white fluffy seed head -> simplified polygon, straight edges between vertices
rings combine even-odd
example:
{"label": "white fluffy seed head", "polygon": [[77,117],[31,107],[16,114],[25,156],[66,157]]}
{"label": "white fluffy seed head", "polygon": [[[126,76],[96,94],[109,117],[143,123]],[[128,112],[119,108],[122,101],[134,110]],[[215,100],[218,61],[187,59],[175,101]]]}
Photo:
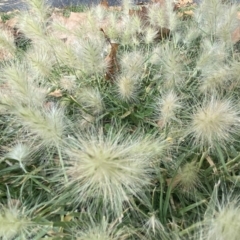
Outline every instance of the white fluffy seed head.
{"label": "white fluffy seed head", "polygon": [[46,30],[43,22],[38,17],[33,15],[34,14],[26,13],[21,13],[18,17],[17,27],[26,37],[30,39],[34,42],[38,42],[38,43],[45,40],[46,38]]}
{"label": "white fluffy seed head", "polygon": [[133,76],[138,79],[141,75],[143,73],[145,60],[144,55],[141,51],[133,51],[131,52],[127,52],[122,55],[120,63],[122,72],[125,74]]}
{"label": "white fluffy seed head", "polygon": [[123,75],[123,74],[119,76],[116,83],[116,89],[118,97],[123,101],[128,102],[133,102],[137,100],[137,98],[139,90],[139,84],[137,80],[134,76],[130,75]]}
{"label": "white fluffy seed head", "polygon": [[11,31],[7,30],[4,30],[0,28],[0,60],[8,60],[12,58],[14,56],[16,48],[14,37]]}
{"label": "white fluffy seed head", "polygon": [[81,63],[82,71],[86,74],[95,74],[102,73],[106,72],[106,71],[108,67],[108,62],[104,60],[103,55],[102,57],[102,52],[105,46],[105,39],[101,37],[97,36],[95,38],[85,39],[81,39],[73,43],[72,46],[77,57]]}
{"label": "white fluffy seed head", "polygon": [[30,159],[32,151],[31,152],[30,146],[27,145],[22,143],[18,143],[12,147],[11,148],[9,152],[5,155],[5,157],[11,159],[16,160],[22,163],[27,163]]}
{"label": "white fluffy seed head", "polygon": [[164,78],[164,84],[166,88],[173,87],[182,83],[184,78],[184,63],[186,60],[186,56],[179,51],[180,50],[176,48],[168,43],[161,46],[161,54],[160,58],[159,58],[162,69],[162,73]]}
{"label": "white fluffy seed head", "polygon": [[157,104],[156,105],[156,109],[155,111],[157,115],[158,121],[161,121],[161,125],[164,126],[172,121],[174,121],[176,118],[176,114],[182,107],[180,99],[176,94],[175,92],[171,91],[165,94],[161,97],[157,99],[156,100]]}
{"label": "white fluffy seed head", "polygon": [[139,198],[143,192],[143,188],[149,184],[154,170],[153,164],[155,160],[154,156],[158,155],[163,151],[164,143],[160,140],[147,137],[137,136],[133,136],[124,135],[120,130],[118,134],[113,134],[113,130],[109,130],[106,136],[102,132],[90,131],[73,139],[69,139],[68,146],[65,150],[68,157],[66,171],[69,181],[69,185],[64,186],[71,191],[73,199],[77,204],[88,203],[89,209],[93,210],[102,204],[103,208],[109,210],[114,214],[118,215],[122,212],[124,202],[130,204],[131,195]]}
{"label": "white fluffy seed head", "polygon": [[157,36],[158,35],[158,31],[151,27],[149,27],[145,29],[144,34],[144,42],[147,44],[149,44],[153,42]]}
{"label": "white fluffy seed head", "polygon": [[[234,240],[238,240],[240,232],[240,214],[239,201],[239,197],[233,197],[231,191],[224,193],[219,193],[218,189],[220,185],[219,181],[215,186],[210,200],[203,219],[202,223],[196,232],[196,239],[217,240],[225,240],[229,239]],[[221,198],[218,198],[220,194]],[[200,234],[201,238],[198,238]]]}
{"label": "white fluffy seed head", "polygon": [[214,67],[219,69],[227,58],[228,52],[226,46],[227,45],[223,42],[216,42],[212,43],[210,40],[206,39],[201,42],[201,50],[198,58],[196,62],[196,68],[197,70],[201,70],[202,72],[207,71],[212,71],[210,70]]}
{"label": "white fluffy seed head", "polygon": [[76,92],[76,76],[74,75],[65,75],[61,77],[60,82],[60,87],[69,92],[70,93],[74,92],[75,90]]}
{"label": "white fluffy seed head", "polygon": [[80,89],[77,94],[77,101],[81,104],[84,109],[88,111],[88,113],[95,116],[98,115],[103,112],[104,108],[105,108],[104,106],[103,97],[102,97],[100,92],[98,89],[91,87],[87,87]]}
{"label": "white fluffy seed head", "polygon": [[[21,64],[17,62],[13,63],[11,63],[4,68],[3,67],[2,74],[2,80],[6,86],[5,93],[6,97],[8,96],[9,96],[8,100],[5,98],[7,100],[6,105],[7,103],[9,107],[14,107],[15,103],[16,104],[18,105],[21,101],[21,103],[29,105],[30,104],[38,106],[41,105],[46,96],[47,92],[47,90],[43,88],[45,87],[40,87],[33,77],[30,73],[27,65],[25,64]],[[16,97],[10,97],[14,95]]]}
{"label": "white fluffy seed head", "polygon": [[214,147],[215,144],[222,144],[232,140],[232,134],[238,131],[239,125],[239,112],[232,102],[229,100],[220,100],[216,97],[212,96],[209,100],[204,103],[201,107],[198,107],[192,117],[192,121],[190,127],[189,132],[192,136],[194,140],[195,144],[199,144],[202,147]]}
{"label": "white fluffy seed head", "polygon": [[5,206],[0,206],[0,235],[1,239],[5,240],[12,239],[18,235],[18,236],[27,237],[27,235],[29,235],[28,229],[31,224],[31,221],[30,221],[20,213],[17,207],[13,206],[11,208],[3,207]]}
{"label": "white fluffy seed head", "polygon": [[91,219],[91,221],[86,223],[85,224],[81,229],[76,231],[74,234],[77,240],[105,240],[127,240],[131,235],[133,231],[131,231],[126,227],[120,227],[118,226],[119,224],[117,220],[115,222],[109,223],[105,217],[99,222],[100,221],[97,222]]}
{"label": "white fluffy seed head", "polygon": [[49,6],[47,5],[45,1],[39,0],[24,0],[25,4],[26,2],[29,8],[29,11],[42,22],[43,22],[48,19],[47,18],[49,10]]}
{"label": "white fluffy seed head", "polygon": [[196,163],[196,161],[191,161],[193,162],[188,162],[186,163],[178,169],[177,175],[174,177],[173,182],[173,186],[181,188],[181,189],[183,192],[184,193],[189,194],[201,185],[200,174],[198,166]]}
{"label": "white fluffy seed head", "polygon": [[17,105],[12,112],[15,116],[21,120],[23,127],[27,129],[32,135],[41,140],[41,144],[49,146],[59,144],[64,133],[66,126],[64,112],[64,110],[55,106],[49,107],[46,105],[41,108],[28,107]]}
{"label": "white fluffy seed head", "polygon": [[160,232],[164,232],[165,231],[164,227],[160,221],[158,217],[157,215],[156,217],[156,213],[151,213],[149,218],[144,225],[145,229],[146,227],[147,233],[147,234],[151,234],[151,231],[155,237],[156,235],[156,234]]}
{"label": "white fluffy seed head", "polygon": [[198,24],[198,28],[202,30],[206,35],[221,41],[227,43],[231,42],[231,34],[238,25],[237,12],[238,7],[234,4],[230,5],[222,1],[214,0],[204,0],[196,10],[194,16],[195,19]]}
{"label": "white fluffy seed head", "polygon": [[166,28],[172,30],[170,31],[174,31],[175,30],[178,23],[177,16],[175,12],[173,11],[174,1],[173,0],[169,0],[164,2],[163,4],[159,3],[158,3],[150,5],[148,12],[149,22],[150,20],[151,25],[156,26],[162,28]]}
{"label": "white fluffy seed head", "polygon": [[43,40],[40,45],[36,44],[31,48],[27,51],[25,56],[28,63],[31,69],[31,75],[36,77],[34,78],[43,77],[49,77],[53,68],[53,65],[57,62],[52,48],[45,42],[44,44]]}
{"label": "white fluffy seed head", "polygon": [[202,72],[201,77],[199,88],[201,92],[205,93],[209,93],[214,94],[214,92],[221,92],[221,89],[223,92],[225,88],[226,90],[227,85],[230,81],[231,73],[229,68],[224,64],[223,66],[219,65],[218,67],[214,67],[214,66],[210,69],[208,70],[207,68],[206,70]]}

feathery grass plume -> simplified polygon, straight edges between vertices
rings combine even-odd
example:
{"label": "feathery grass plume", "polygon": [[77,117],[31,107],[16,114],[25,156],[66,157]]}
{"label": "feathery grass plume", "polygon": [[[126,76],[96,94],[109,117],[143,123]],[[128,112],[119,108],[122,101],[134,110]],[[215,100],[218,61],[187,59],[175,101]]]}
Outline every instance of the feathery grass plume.
{"label": "feathery grass plume", "polygon": [[145,60],[144,53],[140,51],[133,51],[131,52],[126,52],[121,56],[121,60],[120,63],[122,72],[127,75],[132,76],[135,78],[140,78],[144,70],[144,66]]}
{"label": "feathery grass plume", "polygon": [[234,90],[234,89],[239,87],[240,85],[240,63],[238,59],[236,59],[232,61],[231,62],[230,68],[229,73],[230,71],[231,84],[229,88],[230,91]]}
{"label": "feathery grass plume", "polygon": [[186,28],[186,31],[182,31],[180,37],[181,41],[186,45],[188,49],[190,49],[194,46],[196,46],[196,40],[200,37],[202,33],[201,33],[200,29],[197,28],[195,22],[192,22],[192,21],[185,25],[184,24],[184,28]]}
{"label": "feathery grass plume", "polygon": [[155,3],[150,6],[148,10],[148,15],[150,24],[154,26],[156,25],[160,27],[166,27],[167,25],[167,13],[165,11],[164,7],[159,3]]}
{"label": "feathery grass plume", "polygon": [[23,12],[18,15],[17,27],[26,37],[30,39],[34,42],[40,42],[45,40],[46,38],[46,28],[45,23],[44,23],[39,19],[37,17],[30,13]]}
{"label": "feathery grass plume", "polygon": [[51,45],[54,46],[54,53],[58,62],[59,66],[63,67],[67,67],[71,69],[80,70],[82,69],[82,59],[79,59],[74,48],[75,47],[71,45],[67,45],[62,41],[56,38],[52,38],[51,41]]}
{"label": "feathery grass plume", "polygon": [[63,135],[66,128],[66,124],[65,120],[64,109],[54,106],[47,108],[47,105],[41,107],[43,108],[37,107],[39,108],[33,107],[29,107],[18,105],[16,105],[15,109],[12,110],[12,113],[21,120],[21,124],[28,130],[30,131],[30,135],[34,135],[32,139],[36,138],[41,140],[43,145],[58,145],[61,141]]}
{"label": "feathery grass plume", "polygon": [[4,30],[0,28],[0,61],[3,60],[8,60],[12,58],[13,58],[14,54],[15,54],[16,50],[15,40],[13,34],[8,30]]}
{"label": "feathery grass plume", "polygon": [[[7,87],[5,91],[5,104],[8,104],[10,108],[17,104],[21,103],[29,105],[29,104],[37,106],[40,106],[43,102],[47,94],[47,90],[42,87],[38,87],[38,83],[35,80],[30,74],[28,68],[25,63],[15,62],[11,62],[3,68],[2,76],[2,80]],[[14,95],[14,97],[10,98]],[[3,100],[4,102],[4,99],[0,99]]]}
{"label": "feathery grass plume", "polygon": [[[1,204],[0,207],[0,235],[1,239],[5,240],[16,239],[34,239],[34,235],[40,232],[41,231],[43,231],[43,227],[36,223],[32,221],[32,209],[30,209],[19,201],[19,200],[12,199],[8,199],[8,204],[6,205]],[[46,232],[47,234],[47,230],[45,228]]]}
{"label": "feathery grass plume", "polygon": [[229,54],[227,50],[226,45],[224,42],[212,42],[208,39],[205,39],[201,41],[201,48],[199,56],[197,60],[196,61],[196,69],[201,71],[203,72],[207,70],[211,70],[214,67],[218,68],[220,64],[221,67],[228,55]]}
{"label": "feathery grass plume", "polygon": [[100,92],[97,88],[89,87],[84,87],[86,88],[82,88],[78,91],[76,99],[86,111],[92,115],[96,116],[103,112],[104,108],[105,108],[104,106],[103,97],[102,97]]}
{"label": "feathery grass plume", "polygon": [[108,12],[107,18],[108,27],[105,29],[104,29],[107,35],[111,39],[115,40],[120,38],[122,30],[121,27],[121,22],[119,20],[119,15],[114,12]]}
{"label": "feathery grass plume", "polygon": [[152,52],[151,52],[149,60],[148,59],[149,63],[150,63],[154,65],[159,65],[161,62],[162,48],[159,46],[155,46],[157,47],[153,47]]}
{"label": "feathery grass plume", "polygon": [[94,123],[96,119],[96,116],[95,116],[82,112],[80,117],[79,118],[77,122],[75,122],[75,124],[76,128],[81,130],[82,131],[86,131],[86,130],[88,131],[93,128],[94,128]]}
{"label": "feathery grass plume", "polygon": [[72,46],[79,61],[82,61],[82,69],[81,69],[84,73],[88,75],[97,74],[102,74],[106,72],[108,65],[108,64],[104,59],[102,55],[102,52],[105,46],[105,41],[104,37],[99,35],[92,38],[86,39],[80,39],[72,44]]}
{"label": "feathery grass plume", "polygon": [[163,234],[165,231],[164,227],[157,216],[156,212],[152,213],[150,213],[150,217],[149,218],[144,225],[144,229],[145,227],[147,231],[147,234],[150,234],[152,232],[155,237],[158,233],[159,233]]}
{"label": "feathery grass plume", "polygon": [[26,2],[29,9],[29,10],[34,16],[38,18],[40,22],[44,23],[47,19],[50,8],[50,6],[46,4],[46,2],[42,0],[24,0],[25,4]]}
{"label": "feathery grass plume", "polygon": [[129,10],[133,7],[134,3],[134,1],[132,0],[122,0],[122,5],[124,14],[128,15],[129,14]]}
{"label": "feathery grass plume", "polygon": [[119,226],[119,221],[120,223],[121,219],[109,223],[109,222],[104,216],[101,221],[97,222],[97,221],[91,218],[89,222],[90,223],[86,222],[81,230],[76,230],[76,234],[75,232],[74,235],[75,239],[80,240],[91,240],[95,239],[102,240],[126,240],[134,234],[133,230],[124,226],[122,227]]}
{"label": "feathery grass plume", "polygon": [[27,165],[31,162],[32,158],[32,150],[29,145],[23,144],[25,143],[18,143],[16,144],[6,153],[5,158],[8,159],[15,160],[19,162],[21,168],[26,172],[25,167],[25,165]]}
{"label": "feathery grass plume", "polygon": [[60,80],[60,87],[67,91],[67,92],[72,93],[76,91],[76,85],[77,87],[76,80],[76,76],[74,75],[65,76],[67,75],[63,76],[62,76]]}
{"label": "feathery grass plume", "polygon": [[56,59],[52,48],[46,43],[45,44],[42,40],[41,44],[34,44],[34,46],[27,51],[25,55],[26,59],[27,62],[31,69],[31,75],[35,77],[36,78],[46,78],[50,75],[53,68],[53,66],[56,62]]}
{"label": "feathery grass plume", "polygon": [[143,30],[143,26],[142,28],[141,22],[139,17],[135,15],[131,16],[127,15],[126,17],[125,15],[121,21],[121,26],[120,39],[121,45],[126,46],[126,45],[133,46],[134,46],[134,42],[131,40],[134,38],[138,38],[138,33],[141,33]]}
{"label": "feathery grass plume", "polygon": [[238,25],[237,12],[237,5],[233,3],[231,7],[231,5],[218,0],[203,0],[200,5],[195,11],[194,16],[199,28],[205,33],[207,37],[209,36],[212,40],[217,39],[226,42],[231,42],[231,34]]}
{"label": "feathery grass plume", "polygon": [[180,100],[181,100],[176,94],[175,92],[171,91],[156,99],[157,106],[156,107],[155,113],[156,112],[158,118],[156,119],[161,122],[161,126],[163,127],[175,120],[177,120],[176,114],[179,110],[183,108],[183,107]]}
{"label": "feathery grass plume", "polygon": [[103,22],[101,21],[105,20],[107,14],[106,10],[103,6],[99,5],[95,6],[90,10],[90,11],[93,16],[94,19],[95,17],[95,21],[98,22]]}
{"label": "feathery grass plume", "polygon": [[239,127],[239,111],[235,104],[229,99],[219,99],[215,96],[211,96],[211,98],[204,101],[195,111],[192,116],[192,120],[188,132],[192,137],[195,144],[199,144],[201,148],[208,147],[212,147],[217,146],[214,144],[222,145],[227,142],[233,140],[233,134],[238,131]]}
{"label": "feathery grass plume", "polygon": [[176,175],[173,180],[173,187],[179,187],[183,193],[190,194],[197,188],[201,186],[200,174],[198,164],[197,165],[196,161],[191,161],[186,163],[178,169],[178,171]]}
{"label": "feathery grass plume", "polygon": [[212,94],[217,92],[219,93],[224,92],[225,89],[226,91],[227,86],[230,82],[231,78],[231,75],[230,68],[224,64],[220,65],[219,63],[218,67],[214,66],[211,67],[211,69],[207,69],[201,73],[199,87],[200,91],[204,93],[212,93]]}
{"label": "feathery grass plume", "polygon": [[[196,237],[195,239],[218,240],[229,240],[227,239],[235,240],[239,240],[240,228],[240,205],[239,196],[232,196],[236,189],[231,189],[226,192],[220,194],[218,190],[221,185],[220,180],[214,187],[207,209],[206,209],[202,223],[195,233]],[[200,234],[201,238],[198,238]],[[218,197],[221,196],[221,198]]]}
{"label": "feathery grass plume", "polygon": [[159,162],[160,157],[165,147],[165,142],[158,138],[151,137],[138,134],[127,135],[121,130],[116,133],[113,129],[109,129],[105,135],[101,130],[91,129],[91,130],[77,134],[75,138],[68,138],[67,146],[63,148],[68,157],[66,171],[69,181],[64,187],[67,195],[70,193],[75,204],[81,204],[81,206],[88,206],[90,211],[96,211],[99,207],[105,211],[111,211],[111,214],[119,216],[122,212],[125,203],[131,206],[132,196],[141,199],[145,196],[143,189],[150,184],[154,170],[155,161]]}
{"label": "feathery grass plume", "polygon": [[139,91],[139,79],[136,79],[136,77],[129,74],[125,75],[126,74],[121,74],[121,75],[117,77],[116,88],[117,95],[122,101],[127,102],[133,102],[137,101],[137,99]]}
{"label": "feathery grass plume", "polygon": [[161,55],[159,58],[162,68],[162,72],[164,79],[164,84],[166,88],[174,87],[175,86],[179,86],[184,80],[184,61],[186,61],[186,56],[182,53],[181,53],[179,49],[175,48],[171,43],[167,43],[161,46]]}
{"label": "feathery grass plume", "polygon": [[150,44],[153,43],[153,42],[157,36],[158,35],[158,31],[154,29],[151,27],[147,27],[144,32],[144,41],[146,44]]}
{"label": "feathery grass plume", "polygon": [[175,0],[169,0],[161,3],[157,2],[159,3],[151,4],[149,7],[148,15],[150,24],[159,28],[166,28],[172,30],[170,31],[174,31],[176,29],[178,22],[176,13],[173,11],[174,1]]}

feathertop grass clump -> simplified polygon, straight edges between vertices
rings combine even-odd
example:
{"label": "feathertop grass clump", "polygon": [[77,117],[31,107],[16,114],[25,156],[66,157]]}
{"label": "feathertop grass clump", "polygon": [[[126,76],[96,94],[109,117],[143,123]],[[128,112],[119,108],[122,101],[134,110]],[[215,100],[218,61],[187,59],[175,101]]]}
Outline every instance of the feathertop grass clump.
{"label": "feathertop grass clump", "polygon": [[213,147],[213,148],[217,145],[223,146],[225,144],[234,140],[234,134],[238,131],[239,125],[239,112],[237,106],[230,100],[226,99],[219,99],[213,96],[203,104],[203,106],[197,108],[195,112],[192,117],[192,120],[189,131],[193,138],[194,144],[199,144],[202,148],[207,147]]}
{"label": "feathertop grass clump", "polygon": [[89,203],[90,209],[95,209],[99,201],[103,203],[104,208],[109,209],[114,213],[119,215],[122,211],[124,202],[131,206],[132,197],[141,198],[141,195],[144,195],[143,189],[150,184],[154,171],[155,157],[158,162],[164,147],[165,143],[153,138],[145,138],[139,135],[131,136],[124,135],[123,131],[116,134],[112,129],[105,135],[100,132],[88,132],[82,136],[78,135],[74,138],[68,139],[68,145],[65,151],[68,157],[66,161],[66,172],[68,176],[69,182],[66,186],[67,191],[71,191],[72,197],[75,203]]}
{"label": "feathertop grass clump", "polygon": [[[87,7],[73,6],[63,9],[52,9],[43,0],[26,0],[27,8],[13,14],[17,16],[9,20],[9,13],[0,14],[0,203],[0,239],[43,239],[62,240],[73,239],[134,240],[225,239],[239,239],[239,201],[224,201],[227,192],[237,196],[239,192],[240,130],[239,126],[240,54],[239,44],[240,34],[239,6],[226,1],[203,0],[198,5],[189,1],[157,0],[145,5],[136,5],[134,1],[124,0],[120,6],[109,6],[105,0],[96,6]],[[9,195],[16,199],[18,204],[9,204]]]}

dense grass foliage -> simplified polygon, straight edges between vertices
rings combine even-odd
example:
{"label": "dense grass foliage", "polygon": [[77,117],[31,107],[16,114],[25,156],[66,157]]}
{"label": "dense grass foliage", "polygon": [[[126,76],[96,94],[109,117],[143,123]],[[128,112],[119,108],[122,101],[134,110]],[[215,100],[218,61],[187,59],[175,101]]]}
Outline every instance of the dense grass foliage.
{"label": "dense grass foliage", "polygon": [[[0,128],[1,132],[0,183],[0,238],[5,240],[12,239],[63,239],[94,240],[155,239],[172,240],[185,239],[238,240],[240,233],[239,182],[240,166],[240,60],[239,49],[234,32],[239,24],[237,17],[238,6],[215,0],[203,0],[199,6],[173,9],[173,1],[141,7],[132,5],[130,1],[124,0],[122,9],[110,9],[104,4],[87,9],[79,7],[64,10],[61,14],[55,12],[40,0],[28,0],[29,10],[15,14],[16,24],[12,30],[1,25],[0,32]],[[82,11],[75,21],[70,22],[72,10]],[[3,23],[9,20],[5,14]]]}

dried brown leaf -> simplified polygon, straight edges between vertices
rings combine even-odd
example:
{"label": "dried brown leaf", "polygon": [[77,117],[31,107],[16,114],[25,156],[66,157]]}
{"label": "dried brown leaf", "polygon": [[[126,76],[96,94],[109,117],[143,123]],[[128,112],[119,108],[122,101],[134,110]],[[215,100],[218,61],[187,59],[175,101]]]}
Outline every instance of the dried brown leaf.
{"label": "dried brown leaf", "polygon": [[106,0],[101,0],[100,5],[101,6],[104,8],[108,9],[109,7],[108,1]]}
{"label": "dried brown leaf", "polygon": [[56,97],[57,98],[62,97],[62,93],[60,89],[56,89],[56,90],[48,94],[50,96]]}

